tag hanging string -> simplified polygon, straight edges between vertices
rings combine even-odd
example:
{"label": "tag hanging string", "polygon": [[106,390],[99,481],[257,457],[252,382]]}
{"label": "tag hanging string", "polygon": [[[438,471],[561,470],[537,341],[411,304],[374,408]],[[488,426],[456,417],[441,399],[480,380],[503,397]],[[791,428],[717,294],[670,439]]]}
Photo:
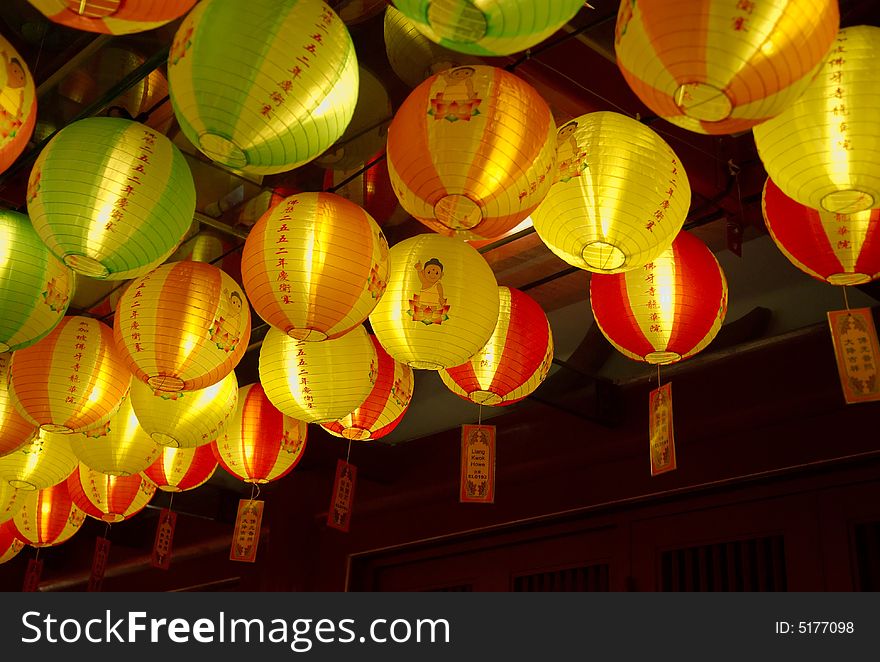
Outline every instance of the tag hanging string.
{"label": "tag hanging string", "polygon": [[104,538],[108,540],[109,540],[109,536],[111,528],[111,523],[106,521],[105,526],[105,531]]}
{"label": "tag hanging string", "polygon": [[168,510],[171,511],[172,509],[173,501],[175,492],[171,492],[170,495],[168,507]]}
{"label": "tag hanging string", "polygon": [[657,364],[657,383],[658,389],[661,385],[661,368],[660,364]]}
{"label": "tag hanging string", "polygon": [[848,311],[850,310],[850,306],[848,300],[848,296],[847,287],[845,284],[842,288],[845,305],[845,309]]}
{"label": "tag hanging string", "polygon": [[257,483],[252,483],[252,487],[250,500],[253,501],[258,497],[260,493],[260,489]]}
{"label": "tag hanging string", "polygon": [[346,464],[347,464],[351,463],[349,462],[352,444],[352,440],[350,438],[349,440],[346,457]]}
{"label": "tag hanging string", "polygon": [[478,425],[481,425],[482,415],[482,404],[479,404],[478,417]]}

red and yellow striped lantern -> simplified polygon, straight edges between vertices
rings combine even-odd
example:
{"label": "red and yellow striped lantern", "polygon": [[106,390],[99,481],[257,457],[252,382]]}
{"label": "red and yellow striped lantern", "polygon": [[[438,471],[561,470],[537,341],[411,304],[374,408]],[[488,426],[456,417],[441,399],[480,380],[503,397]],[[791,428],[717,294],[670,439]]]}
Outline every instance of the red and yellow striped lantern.
{"label": "red and yellow striped lantern", "polygon": [[40,431],[36,437],[13,453],[0,457],[0,481],[6,482],[16,489],[27,491],[41,490],[55,485],[65,480],[77,466],[78,460],[71,447],[68,435],[56,434]]}
{"label": "red and yellow striped lantern", "polygon": [[84,431],[98,427],[107,422],[120,406],[129,389],[131,377],[118,351],[110,327],[95,319],[82,316],[67,316],[42,341],[14,353],[9,375],[9,392],[19,412],[27,420],[49,432],[67,433]]}
{"label": "red and yellow striped lantern", "polygon": [[66,481],[72,501],[86,514],[103,522],[114,523],[129,519],[145,508],[155,494],[156,485],[142,474],[135,474],[127,476],[113,476],[101,473],[88,468],[81,463]]}
{"label": "red and yellow striped lantern", "polygon": [[670,364],[698,353],[712,341],[720,329],[727,311],[727,283],[723,272],[715,257],[706,245],[688,232],[681,231],[667,251],[639,269],[620,274],[594,274],[591,279],[590,296],[593,315],[600,330],[616,349],[629,358],[654,364]]}
{"label": "red and yellow striped lantern", "polygon": [[206,483],[214,474],[218,465],[212,445],[207,444],[194,448],[180,448],[164,447],[155,462],[142,472],[161,490],[167,492],[178,492],[192,490]]}
{"label": "red and yellow striped lantern", "polygon": [[163,265],[131,284],[121,298],[114,319],[114,337],[125,362],[134,376],[159,391],[170,392],[200,390],[218,382],[235,368],[245,352],[251,332],[250,308],[244,294],[232,278],[213,265],[187,261]]}
{"label": "red and yellow striped lantern", "polygon": [[34,6],[53,22],[79,30],[98,33],[121,35],[153,30],[178,18],[187,12],[195,4],[196,0],[28,0]]}
{"label": "red and yellow striped lantern", "polygon": [[26,497],[22,506],[15,515],[13,521],[21,539],[33,547],[40,548],[60,545],[72,537],[83,525],[86,515],[72,499],[67,481],[63,481],[52,487],[29,493]]}
{"label": "red and yellow striped lantern", "polygon": [[288,474],[298,463],[302,457],[307,439],[307,422],[284,415],[269,400],[260,383],[256,383],[240,388],[236,413],[225,435],[211,444],[216,459],[227,472],[245,482],[256,484],[262,484],[277,480]]}
{"label": "red and yellow striped lantern", "polygon": [[554,349],[552,333],[547,317],[539,304],[526,294],[514,288],[499,287],[500,310],[496,328],[486,345],[464,364],[439,372],[443,382],[454,394],[477,404],[493,406],[509,405],[522,399],[534,391],[545,379],[552,363]]}
{"label": "red and yellow striped lantern", "polygon": [[802,271],[819,280],[835,285],[855,285],[867,283],[880,277],[880,209],[869,209],[849,214],[828,212],[807,207],[788,197],[768,177],[763,191],[762,206],[764,217],[770,236],[787,259]]}
{"label": "red and yellow striped lantern", "polygon": [[837,0],[724,0],[621,0],[615,35],[615,49],[618,65],[628,84],[644,103],[662,118],[691,131],[708,134],[730,134],[746,130],[781,113],[802,94],[824,61],[839,27],[839,13]]}
{"label": "red and yellow striped lantern", "polygon": [[35,425],[25,420],[18,412],[9,396],[7,384],[8,369],[12,354],[4,353],[0,355],[0,458],[20,448],[33,439],[39,429]]}
{"label": "red and yellow striped lantern", "polygon": [[21,540],[13,522],[9,521],[0,524],[0,565],[14,558],[25,547],[25,542]]}
{"label": "red and yellow striped lantern", "polygon": [[0,34],[0,174],[8,169],[24,150],[35,128],[37,112],[37,101],[34,81],[25,61],[6,38]]}
{"label": "red and yellow striped lantern", "polygon": [[27,492],[23,490],[19,490],[13,487],[7,481],[0,481],[0,523],[8,521],[12,519],[14,515],[21,506],[24,498]]}
{"label": "red and yellow striped lantern", "polygon": [[374,336],[370,337],[377,354],[377,366],[374,386],[364,402],[354,411],[337,421],[322,424],[323,428],[335,436],[355,440],[374,440],[385,436],[396,428],[406,412],[412,397],[414,382],[412,367],[391,358]]}
{"label": "red and yellow striped lantern", "polygon": [[551,186],[556,162],[556,126],[548,105],[533,88],[515,75],[496,67],[478,65],[453,68],[432,76],[412,91],[397,111],[389,129],[387,147],[387,163],[395,192],[405,210],[436,232],[464,239],[488,239],[499,237],[525,219],[541,202]]}

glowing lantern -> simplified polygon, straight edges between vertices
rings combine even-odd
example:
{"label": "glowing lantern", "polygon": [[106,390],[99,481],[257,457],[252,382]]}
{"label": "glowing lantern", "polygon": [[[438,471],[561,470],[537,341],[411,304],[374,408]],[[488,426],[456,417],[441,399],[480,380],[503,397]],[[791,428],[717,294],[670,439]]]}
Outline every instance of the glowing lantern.
{"label": "glowing lantern", "polygon": [[[28,211],[38,235],[54,254],[76,272],[99,279],[122,280],[140,276],[162,263],[175,249],[192,222],[196,199],[192,175],[182,154],[168,138],[140,123],[125,119],[98,117],[80,120],[62,129],[41,152],[30,173],[27,201]],[[93,165],[84,169],[83,159]]]}
{"label": "glowing lantern", "polygon": [[837,0],[773,0],[761,2],[722,2],[718,0],[621,0],[615,35],[615,48],[618,64],[628,84],[644,103],[661,117],[688,130],[710,134],[723,134],[744,131],[780,113],[795,101],[812,79],[829,50],[840,23]]}
{"label": "glowing lantern", "polygon": [[41,431],[36,437],[13,453],[0,457],[0,482],[5,482],[16,489],[27,491],[39,490],[53,486],[65,480],[77,466],[78,460],[72,449],[67,435],[57,434]]}
{"label": "glowing lantern", "polygon": [[8,169],[24,150],[34,130],[36,122],[37,108],[36,93],[33,78],[24,60],[6,38],[0,35],[0,174]]}
{"label": "glowing lantern", "polygon": [[772,180],[786,195],[811,208],[849,214],[880,206],[880,125],[877,121],[877,104],[875,91],[880,87],[880,72],[876,60],[880,44],[880,27],[856,26],[840,30],[824,65],[801,96],[782,113],[755,128],[753,132],[759,156]]}
{"label": "glowing lantern", "polygon": [[681,231],[667,251],[640,269],[620,274],[594,274],[591,279],[590,296],[593,315],[600,330],[616,349],[629,358],[654,364],[669,364],[696,354],[707,346],[719,331],[727,311],[727,286],[725,277],[715,257],[705,244],[689,233]]}
{"label": "glowing lantern", "polygon": [[27,492],[23,490],[19,490],[13,487],[7,482],[0,480],[0,523],[8,521],[12,519],[14,515],[21,506],[24,498]]}
{"label": "glowing lantern", "polygon": [[489,340],[498,319],[499,301],[497,281],[488,263],[475,249],[462,241],[433,234],[421,234],[396,243],[390,250],[390,278],[386,292],[369,319],[378,340],[392,358],[419,369],[438,370],[463,364]]}
{"label": "glowing lantern", "polygon": [[133,375],[157,390],[167,392],[199,390],[216,383],[232,371],[244,355],[251,332],[250,309],[240,287],[231,277],[212,265],[196,262],[186,261],[163,265],[131,284],[121,298],[114,318],[114,334],[117,345]]}
{"label": "glowing lantern", "polygon": [[72,499],[67,481],[63,481],[52,487],[29,493],[21,507],[14,517],[13,521],[21,539],[36,548],[50,547],[64,543],[80,530],[86,518],[85,514]]}
{"label": "glowing lantern", "polygon": [[88,468],[81,463],[66,481],[73,502],[88,515],[96,519],[111,523],[119,522],[131,518],[145,508],[155,494],[156,485],[142,474],[136,474],[128,476],[111,476]]}
{"label": "glowing lantern", "polygon": [[292,339],[274,328],[270,328],[260,349],[259,364],[260,381],[270,402],[286,415],[310,423],[330,422],[346,416],[362,404],[371,390],[375,381],[376,353],[364,327],[359,326],[341,337],[319,343],[310,343]]}
{"label": "glowing lantern", "polygon": [[552,363],[554,347],[551,328],[544,312],[532,298],[516,289],[499,287],[500,307],[498,321],[494,332],[484,347],[464,364],[439,372],[443,383],[455,394],[477,404],[493,406],[509,405],[522,399],[534,391],[544,380]]}
{"label": "glowing lantern", "polygon": [[49,335],[38,343],[14,353],[9,375],[9,392],[18,411],[29,421],[47,431],[64,433],[85,431],[105,424],[119,407],[130,386],[131,376],[117,350],[110,327],[95,319],[81,316],[66,316]]}
{"label": "glowing lantern", "polygon": [[196,0],[29,0],[29,2],[53,22],[72,28],[84,31],[119,35],[135,33],[155,29],[180,17],[194,5]]}
{"label": "glowing lantern", "polygon": [[563,126],[558,133],[556,182],[532,216],[535,229],[542,240],[556,255],[573,266],[599,273],[617,273],[640,267],[654,259],[669,246],[684,223],[691,202],[691,193],[687,175],[672,149],[658,134],[638,121],[613,112],[596,112],[581,116]]}
{"label": "glowing lantern", "polygon": [[159,444],[167,447],[194,448],[208,444],[222,434],[236,407],[238,395],[238,385],[235,373],[231,372],[219,382],[200,390],[171,393],[156,390],[137,380],[133,381],[131,392],[132,405],[142,428]]}
{"label": "glowing lantern", "polygon": [[476,2],[472,0],[394,0],[395,6],[414,23],[417,28],[431,40],[449,49],[480,55],[505,55],[525,50],[545,40],[576,15],[584,5],[583,0],[554,0],[550,2],[539,0],[494,0],[490,2]]}
{"label": "glowing lantern", "polygon": [[0,564],[7,562],[16,556],[24,548],[25,544],[20,538],[13,522],[0,523]]}
{"label": "glowing lantern", "polygon": [[180,448],[164,447],[155,462],[143,472],[160,490],[167,492],[178,492],[192,490],[206,483],[213,475],[218,465],[212,445],[204,445],[196,448]]}
{"label": "glowing lantern", "polygon": [[240,389],[236,414],[224,437],[218,438],[211,446],[218,462],[227,472],[245,482],[262,484],[279,479],[291,471],[302,458],[307,438],[307,423],[284,415],[270,401],[259,382]]}
{"label": "glowing lantern", "polygon": [[465,239],[493,238],[501,235],[527,217],[543,199],[551,185],[556,161],[555,123],[548,105],[533,88],[518,77],[499,68],[480,65],[450,69],[429,78],[412,91],[397,111],[389,129],[387,147],[387,162],[394,189],[404,209],[433,230]]}
{"label": "glowing lantern", "polygon": [[358,408],[338,421],[322,424],[323,428],[335,436],[356,440],[374,440],[386,436],[397,426],[402,419],[411,401],[414,383],[413,372],[410,367],[391,358],[374,336],[370,336],[377,354],[377,366],[375,384],[364,402]]}
{"label": "glowing lantern", "polygon": [[11,453],[32,440],[37,431],[37,427],[23,418],[16,409],[9,395],[7,388],[7,382],[8,368],[11,357],[10,353],[2,353],[0,357],[0,457]]}
{"label": "glowing lantern", "polygon": [[366,319],[384,292],[388,278],[388,246],[384,235],[370,215],[353,203],[331,193],[302,193],[288,198],[262,216],[249,233],[243,250],[242,269],[245,290],[256,312],[268,323],[295,339],[314,341],[336,338],[347,333]]}
{"label": "glowing lantern", "polygon": [[0,317],[0,351],[14,351],[28,346],[44,337],[60,322],[68,307],[73,288],[71,272],[52,255],[37,235],[26,216],[10,211],[0,211],[0,309],[3,313]]}
{"label": "glowing lantern", "polygon": [[168,64],[171,102],[184,135],[209,158],[227,167],[255,174],[270,174],[290,170],[308,162],[324,152],[341,136],[351,119],[357,101],[358,69],[354,47],[346,26],[322,0],[209,0],[201,2],[182,22],[172,43]]}

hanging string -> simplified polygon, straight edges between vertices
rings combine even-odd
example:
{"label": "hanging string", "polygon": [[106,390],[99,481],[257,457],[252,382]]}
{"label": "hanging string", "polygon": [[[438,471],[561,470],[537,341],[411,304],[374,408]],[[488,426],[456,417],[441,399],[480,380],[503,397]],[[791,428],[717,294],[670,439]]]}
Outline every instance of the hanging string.
{"label": "hanging string", "polygon": [[847,286],[845,284],[842,288],[845,305],[845,309],[848,311],[850,310],[850,306],[848,300]]}
{"label": "hanging string", "polygon": [[349,439],[348,447],[346,457],[346,464],[349,464],[350,454],[352,445],[352,441],[353,440]]}
{"label": "hanging string", "polygon": [[253,501],[258,497],[260,493],[260,489],[258,485],[256,483],[252,483],[252,487],[250,500]]}
{"label": "hanging string", "polygon": [[661,368],[660,364],[657,364],[657,387],[659,388],[661,385]]}
{"label": "hanging string", "polygon": [[36,547],[35,550],[34,561],[38,561],[41,549],[41,547]]}
{"label": "hanging string", "polygon": [[481,425],[482,413],[482,405],[481,403],[477,406],[479,407],[478,414],[478,425]]}
{"label": "hanging string", "polygon": [[104,538],[108,540],[109,540],[110,529],[111,525],[110,522],[106,522],[105,525],[105,529]]}
{"label": "hanging string", "polygon": [[168,510],[171,511],[172,509],[173,501],[175,492],[171,492],[170,495],[168,507]]}

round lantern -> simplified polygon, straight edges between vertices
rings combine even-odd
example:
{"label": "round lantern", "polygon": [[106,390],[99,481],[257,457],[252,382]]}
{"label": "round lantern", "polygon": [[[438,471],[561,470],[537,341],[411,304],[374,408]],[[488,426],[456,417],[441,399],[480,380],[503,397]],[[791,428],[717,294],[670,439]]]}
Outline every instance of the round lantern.
{"label": "round lantern", "polygon": [[53,22],[82,31],[119,35],[135,33],[155,29],[180,17],[194,5],[196,0],[28,0],[34,6]]}
{"label": "round lantern", "polygon": [[476,249],[459,240],[432,234],[421,234],[396,243],[390,250],[390,277],[387,291],[369,318],[376,337],[391,357],[414,368],[437,370],[463,364],[489,340],[498,319],[499,301],[497,281],[489,265]]}
{"label": "round lantern", "polygon": [[330,422],[346,416],[362,404],[374,385],[377,354],[362,324],[341,337],[319,343],[310,343],[293,339],[274,328],[270,328],[260,349],[259,372],[261,383],[270,402],[286,415],[310,423]]}
{"label": "round lantern", "polygon": [[14,488],[8,482],[0,480],[0,523],[6,522],[12,519],[15,514],[22,504],[27,491]]}
{"label": "round lantern", "polygon": [[880,209],[875,208],[849,214],[833,213],[804,206],[788,197],[768,177],[763,192],[762,204],[764,217],[770,236],[785,256],[797,267],[811,276],[834,285],[855,285],[867,283],[880,277]]}
{"label": "round lantern", "polygon": [[539,0],[491,0],[487,1],[461,0],[394,0],[395,6],[426,36],[433,41],[452,50],[486,56],[506,55],[525,50],[545,40],[576,15],[584,5],[583,0],[554,0],[550,2]]}
{"label": "round lantern", "polygon": [[880,206],[880,125],[877,121],[876,91],[880,85],[880,72],[876,60],[880,44],[880,27],[856,26],[840,30],[821,69],[800,97],[778,116],[756,127],[753,132],[759,156],[772,180],[786,195],[809,207],[835,213],[849,214]]}
{"label": "round lantern", "polygon": [[136,474],[128,476],[111,476],[91,469],[80,463],[79,467],[72,473],[66,482],[73,502],[88,515],[98,520],[110,523],[120,522],[132,517],[145,508],[155,494],[156,485],[142,474]]}
{"label": "round lantern", "polygon": [[143,473],[161,490],[167,492],[178,492],[192,490],[206,483],[214,474],[218,464],[211,443],[195,448],[181,448],[163,447],[159,456]]}
{"label": "round lantern", "polygon": [[242,358],[249,340],[251,328],[250,308],[238,284],[220,269],[205,263],[186,261],[163,265],[131,284],[120,299],[114,320],[114,334],[117,345],[133,375],[157,390],[167,392],[198,390],[216,383],[232,371]]}
{"label": "round lantern", "polygon": [[36,92],[33,78],[24,60],[6,38],[0,35],[0,174],[8,169],[23,151],[31,137],[36,123],[37,107]]}
{"label": "round lantern", "polygon": [[167,137],[140,123],[120,118],[97,117],[79,120],[61,130],[41,152],[30,173],[27,203],[28,211],[38,235],[55,255],[78,273],[101,279],[122,280],[140,276],[162,263],[175,249],[191,224],[196,202],[193,178],[183,155]]}
{"label": "round lantern", "polygon": [[7,387],[7,380],[8,370],[11,354],[3,352],[0,356],[0,457],[13,452],[32,440],[37,431],[37,427],[23,418],[16,409],[9,395]]}
{"label": "round lantern", "polygon": [[0,317],[0,352],[14,351],[28,346],[46,336],[60,321],[67,310],[73,289],[72,274],[69,269],[59,262],[41,241],[27,217],[19,213],[0,210],[0,309],[3,313]]}
{"label": "round lantern", "polygon": [[705,244],[689,233],[681,231],[668,250],[640,269],[620,274],[595,274],[591,277],[590,296],[593,315],[600,330],[616,349],[629,358],[654,364],[670,364],[698,353],[708,345],[719,331],[727,311],[727,286],[725,276],[715,257]]}
{"label": "round lantern", "polygon": [[346,416],[334,422],[322,424],[323,428],[335,436],[356,440],[374,440],[385,436],[395,429],[404,416],[412,397],[414,382],[413,371],[409,366],[391,358],[379,343],[375,336],[370,337],[377,355],[377,366],[374,386],[364,402],[356,409]]}
{"label": "round lantern", "polygon": [[552,363],[554,347],[551,328],[544,312],[535,300],[515,288],[499,287],[500,308],[497,325],[491,337],[484,347],[464,364],[439,372],[443,383],[455,394],[477,404],[493,406],[509,405],[522,399],[534,391],[544,380]]}
{"label": "round lantern", "polygon": [[81,316],[66,316],[49,335],[38,343],[14,353],[9,376],[9,392],[19,412],[29,421],[50,432],[79,432],[98,427],[106,423],[119,407],[130,386],[131,376],[117,350],[110,327],[95,319]]}
{"label": "round lantern", "polygon": [[621,0],[614,37],[618,65],[628,84],[644,103],[662,118],[691,131],[709,134],[729,134],[746,130],[778,114],[792,104],[806,88],[827,55],[839,26],[838,4],[836,0],[783,0],[728,2],[717,0]]}
{"label": "round lantern", "polygon": [[387,162],[394,189],[404,209],[434,231],[464,239],[490,239],[500,236],[526,218],[541,202],[552,184],[556,161],[555,124],[549,107],[533,88],[515,75],[495,67],[479,65],[453,68],[432,76],[412,91],[397,111],[389,129],[387,147]]}
{"label": "round lantern", "polygon": [[13,453],[0,457],[0,482],[5,482],[18,490],[29,491],[39,490],[53,486],[65,480],[77,466],[78,460],[71,447],[68,435],[40,431],[36,437]]}
{"label": "round lantern", "polygon": [[181,391],[172,393],[156,390],[138,380],[133,381],[131,392],[132,405],[142,428],[151,436],[154,442],[166,447],[193,448],[208,444],[222,434],[236,407],[238,395],[238,379],[233,370],[217,383],[197,391]]}
{"label": "round lantern", "polygon": [[297,465],[303,454],[307,438],[307,423],[282,414],[270,401],[259,382],[240,389],[236,414],[225,435],[214,442],[211,447],[219,464],[228,472],[245,482],[261,484],[276,480],[286,475]]}
{"label": "round lantern", "polygon": [[599,273],[617,273],[640,267],[653,259],[669,246],[685,222],[691,199],[689,181],[682,165],[669,145],[655,132],[638,121],[617,113],[603,111],[583,115],[565,124],[558,132],[556,182],[532,216],[535,229],[542,241],[559,257],[573,266]]}
{"label": "round lantern", "polygon": [[287,198],[260,218],[248,235],[242,255],[242,273],[245,290],[255,310],[266,322],[295,339],[319,341],[344,335],[363,322],[374,308],[384,292],[388,278],[388,245],[380,228],[362,208],[333,193],[302,193]]}
{"label": "round lantern", "polygon": [[67,481],[63,481],[52,487],[29,493],[26,497],[22,506],[15,515],[13,521],[21,539],[36,548],[50,547],[64,543],[81,529],[87,515],[72,500]]}
{"label": "round lantern", "polygon": [[171,102],[185,137],[208,157],[227,167],[255,174],[271,174],[293,169],[319,156],[344,133],[357,103],[358,67],[354,47],[346,26],[322,0],[205,0],[189,13],[178,29],[169,53],[168,68]]}
{"label": "round lantern", "polygon": [[7,562],[16,556],[25,547],[25,542],[21,540],[13,522],[9,521],[4,523],[0,524],[0,564]]}

